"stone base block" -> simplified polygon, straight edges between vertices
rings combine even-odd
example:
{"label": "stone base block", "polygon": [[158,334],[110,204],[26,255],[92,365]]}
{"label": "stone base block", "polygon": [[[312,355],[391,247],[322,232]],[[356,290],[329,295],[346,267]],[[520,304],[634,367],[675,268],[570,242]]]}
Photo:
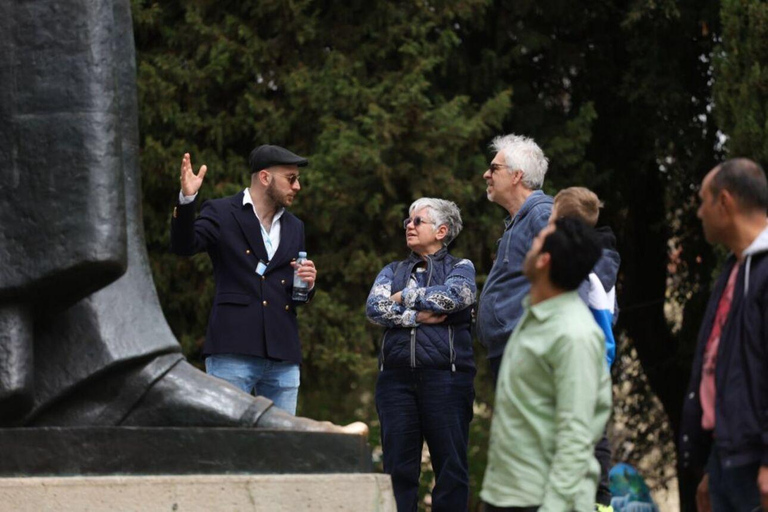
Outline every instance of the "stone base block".
{"label": "stone base block", "polygon": [[136,512],[203,512],[216,511],[239,512],[295,512],[302,511],[325,512],[396,512],[389,475],[359,473],[354,474],[256,475],[120,476],[70,477],[34,477],[0,478],[0,512],[100,512],[107,511]]}

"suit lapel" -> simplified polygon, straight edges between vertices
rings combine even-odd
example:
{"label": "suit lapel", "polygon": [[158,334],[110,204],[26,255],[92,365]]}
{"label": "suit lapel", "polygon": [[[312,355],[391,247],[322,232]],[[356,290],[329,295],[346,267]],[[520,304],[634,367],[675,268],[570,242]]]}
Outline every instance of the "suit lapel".
{"label": "suit lapel", "polygon": [[262,237],[260,224],[250,205],[242,205],[244,192],[241,193],[234,196],[231,204],[232,208],[232,213],[242,232],[247,242],[254,254],[264,261],[268,261],[268,255]]}
{"label": "suit lapel", "polygon": [[299,233],[297,219],[286,211],[281,218],[281,241],[270,265],[271,268],[276,268],[286,262],[297,257],[298,253],[299,247],[295,240]]}

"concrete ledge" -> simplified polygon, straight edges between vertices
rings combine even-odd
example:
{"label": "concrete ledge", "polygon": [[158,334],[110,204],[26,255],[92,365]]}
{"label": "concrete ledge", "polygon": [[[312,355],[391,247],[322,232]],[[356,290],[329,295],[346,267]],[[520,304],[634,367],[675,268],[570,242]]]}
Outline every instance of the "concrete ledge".
{"label": "concrete ledge", "polygon": [[334,511],[365,512],[396,512],[389,475],[370,474],[267,475],[230,475],[38,477],[0,478],[0,511],[29,512],[100,512],[104,511],[139,512],[203,512],[216,511],[239,512],[290,512],[310,510],[314,512]]}

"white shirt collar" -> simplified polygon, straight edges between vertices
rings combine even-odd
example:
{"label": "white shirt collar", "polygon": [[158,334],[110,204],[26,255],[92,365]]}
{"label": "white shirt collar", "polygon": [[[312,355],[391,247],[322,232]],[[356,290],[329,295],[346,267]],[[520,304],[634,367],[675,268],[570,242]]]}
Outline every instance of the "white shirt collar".
{"label": "white shirt collar", "polygon": [[[257,211],[253,202],[248,188],[244,189],[243,205],[250,205],[257,217],[261,221],[258,215]],[[275,214],[273,217],[273,224],[280,219],[285,211],[285,207],[281,207]]]}

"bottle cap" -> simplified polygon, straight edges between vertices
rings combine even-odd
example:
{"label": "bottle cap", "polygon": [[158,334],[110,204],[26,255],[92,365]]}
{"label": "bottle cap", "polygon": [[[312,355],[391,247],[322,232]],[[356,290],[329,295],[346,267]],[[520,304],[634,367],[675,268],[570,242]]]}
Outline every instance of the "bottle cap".
{"label": "bottle cap", "polygon": [[301,258],[305,258],[307,257],[307,253],[303,251],[301,251],[298,253],[298,257]]}

